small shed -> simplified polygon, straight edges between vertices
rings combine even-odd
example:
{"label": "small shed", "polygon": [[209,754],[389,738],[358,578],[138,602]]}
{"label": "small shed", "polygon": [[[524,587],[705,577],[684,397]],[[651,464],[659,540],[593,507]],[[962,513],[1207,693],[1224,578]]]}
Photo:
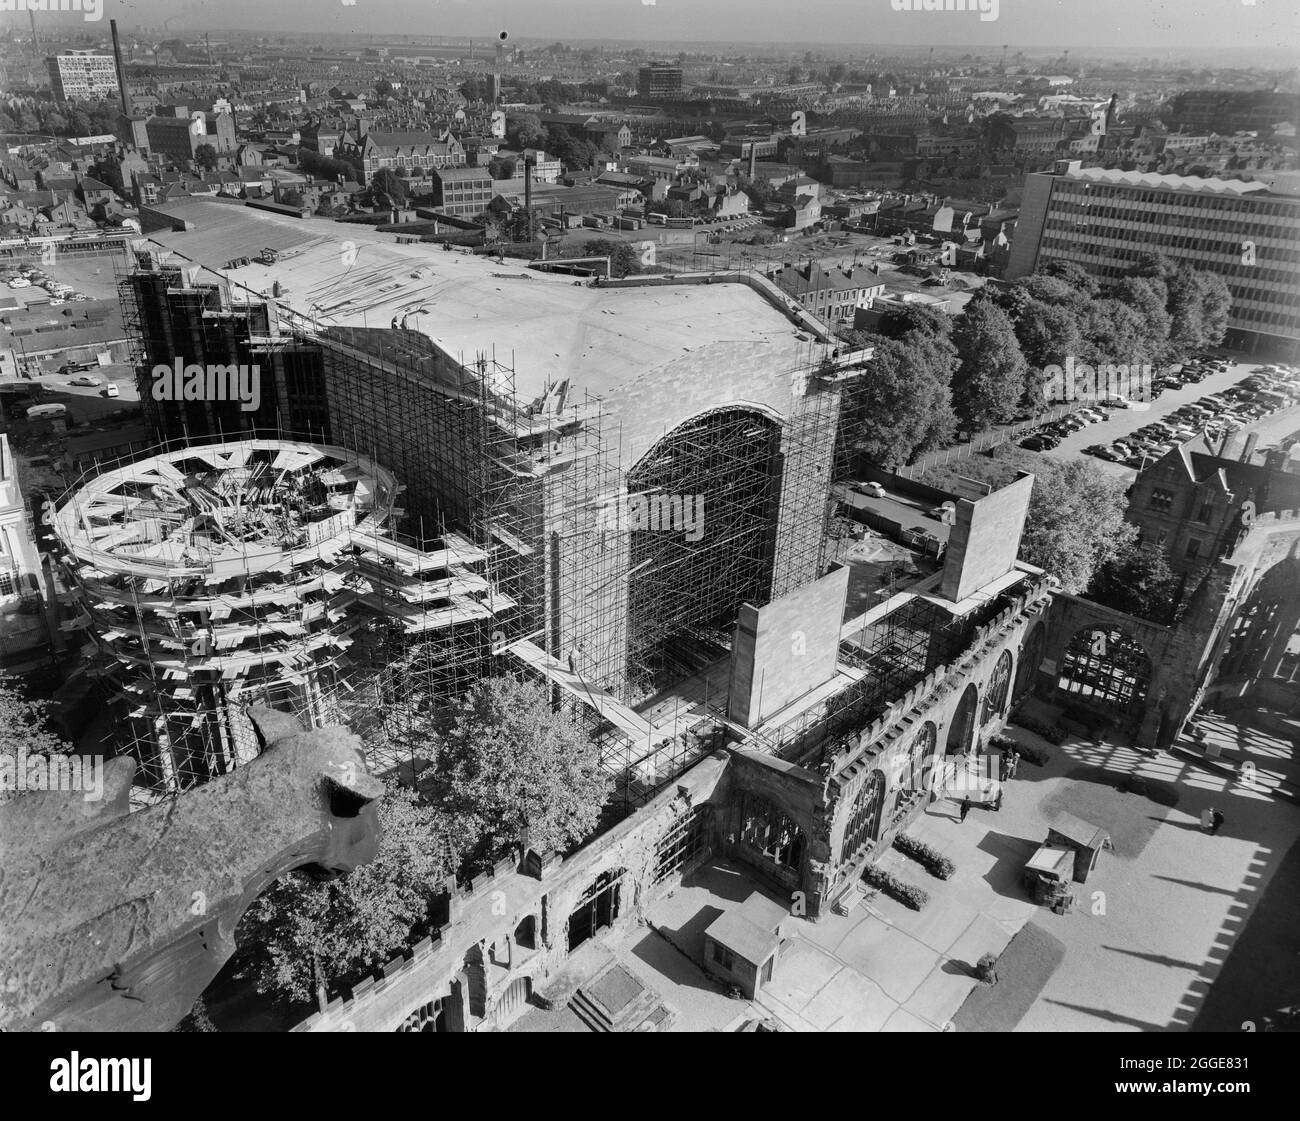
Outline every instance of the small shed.
{"label": "small shed", "polygon": [[1086,882],[1089,874],[1095,867],[1102,849],[1110,846],[1110,836],[1099,827],[1067,813],[1062,813],[1053,825],[1049,828],[1047,844],[1066,846],[1075,852],[1074,879],[1080,883]]}
{"label": "small shed", "polygon": [[772,979],[776,960],[781,945],[780,922],[788,913],[757,891],[740,906],[718,917],[704,932],[704,964],[707,972],[739,987],[747,998],[753,999],[761,987]]}

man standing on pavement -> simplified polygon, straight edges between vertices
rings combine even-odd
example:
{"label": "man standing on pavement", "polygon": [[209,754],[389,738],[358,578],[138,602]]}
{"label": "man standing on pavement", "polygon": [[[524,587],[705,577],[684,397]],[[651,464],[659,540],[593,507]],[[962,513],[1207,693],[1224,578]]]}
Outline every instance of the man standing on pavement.
{"label": "man standing on pavement", "polygon": [[970,800],[968,796],[963,798],[960,808],[960,822],[964,824],[970,809]]}

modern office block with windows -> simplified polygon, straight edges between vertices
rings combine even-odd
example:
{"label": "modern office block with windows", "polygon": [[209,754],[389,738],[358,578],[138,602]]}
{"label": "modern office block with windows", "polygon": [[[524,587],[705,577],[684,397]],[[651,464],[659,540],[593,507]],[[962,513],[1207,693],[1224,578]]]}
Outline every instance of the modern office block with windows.
{"label": "modern office block with windows", "polygon": [[1251,351],[1261,349],[1293,354],[1300,350],[1300,190],[1292,190],[1283,183],[1167,175],[1082,167],[1079,161],[1059,161],[1054,172],[1027,175],[1022,210],[1007,269],[1008,280],[1028,275],[1050,260],[1070,261],[1105,279],[1123,276],[1144,255],[1154,253],[1222,275],[1232,296],[1227,342]]}

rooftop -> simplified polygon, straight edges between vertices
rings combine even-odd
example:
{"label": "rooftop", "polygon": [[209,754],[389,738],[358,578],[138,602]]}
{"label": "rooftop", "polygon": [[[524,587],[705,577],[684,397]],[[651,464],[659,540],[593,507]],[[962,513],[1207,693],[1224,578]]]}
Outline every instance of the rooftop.
{"label": "rooftop", "polygon": [[1092,167],[1079,169],[1070,173],[1068,177],[1093,182],[1129,186],[1145,186],[1172,190],[1221,194],[1244,195],[1269,192],[1269,186],[1262,182],[1236,179],[1226,180],[1215,177],[1210,178],[1106,169]]}
{"label": "rooftop", "polygon": [[[682,362],[756,363],[794,370],[808,366],[808,339],[785,313],[744,283],[615,285],[595,287],[464,252],[445,252],[429,244],[396,244],[392,236],[365,226],[291,218],[212,198],[186,198],[160,208],[192,228],[152,233],[150,239],[205,269],[198,282],[229,282],[235,299],[270,297],[276,281],[282,286],[279,302],[316,319],[320,326],[383,327],[405,318],[407,328],[428,337],[447,354],[465,362],[480,354],[513,355],[518,394],[532,400],[562,378],[598,394]],[[250,264],[225,272],[224,264],[236,257],[259,255],[265,246],[280,254],[275,265]]]}

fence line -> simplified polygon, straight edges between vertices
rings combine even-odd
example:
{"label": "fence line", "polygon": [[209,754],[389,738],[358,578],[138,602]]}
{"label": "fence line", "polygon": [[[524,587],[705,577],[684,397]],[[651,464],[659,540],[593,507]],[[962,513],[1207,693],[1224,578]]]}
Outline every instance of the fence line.
{"label": "fence line", "polygon": [[1014,425],[1004,426],[981,433],[970,441],[928,453],[909,465],[902,466],[897,469],[898,474],[914,480],[928,468],[968,458],[978,453],[1019,439],[1025,434],[1071,414],[1080,407],[1080,402],[1064,402],[1036,415],[1029,420]]}

